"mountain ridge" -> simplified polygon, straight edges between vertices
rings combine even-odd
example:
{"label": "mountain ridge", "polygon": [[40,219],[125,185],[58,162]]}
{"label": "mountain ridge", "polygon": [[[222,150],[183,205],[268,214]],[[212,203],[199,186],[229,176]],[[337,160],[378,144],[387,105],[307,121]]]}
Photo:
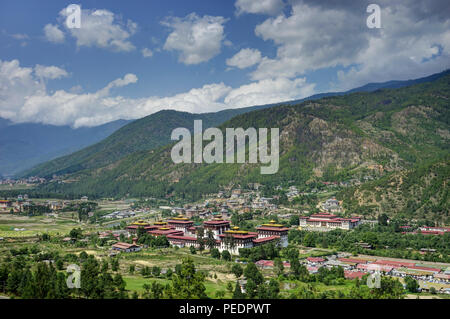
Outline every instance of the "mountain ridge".
{"label": "mountain ridge", "polygon": [[50,177],[54,175],[61,175],[79,172],[85,169],[101,167],[112,163],[134,152],[154,149],[170,143],[170,132],[177,127],[188,127],[192,132],[193,119],[203,119],[204,128],[214,127],[235,116],[245,113],[283,105],[296,104],[306,101],[358,92],[370,92],[391,86],[400,87],[418,83],[424,83],[438,79],[450,73],[450,69],[427,77],[404,81],[393,81],[377,83],[372,83],[344,92],[333,92],[316,94],[309,97],[293,101],[231,109],[214,112],[198,114],[171,110],[163,110],[137,120],[121,128],[105,139],[78,151],[35,166],[19,173],[19,177],[35,176]]}
{"label": "mountain ridge", "polygon": [[[42,191],[73,196],[87,195],[95,197],[153,196],[159,198],[173,196],[194,200],[225,187],[237,187],[257,182],[271,189],[280,184],[308,185],[315,182],[361,180],[368,176],[375,180],[407,171],[415,171],[416,167],[426,163],[446,162],[449,154],[450,116],[448,100],[450,96],[450,73],[432,82],[427,82],[397,89],[384,89],[371,92],[360,92],[294,104],[256,110],[238,115],[221,124],[219,128],[223,130],[227,127],[280,127],[280,171],[273,175],[261,175],[257,164],[174,164],[170,157],[171,144],[156,149],[136,152],[106,166],[82,170],[69,176],[61,183],[51,183],[42,187]],[[433,209],[445,209],[445,194],[440,193]],[[390,214],[402,207],[388,207]],[[381,208],[374,208],[373,213],[379,213]],[[450,177],[444,175],[444,179],[447,183]]]}
{"label": "mountain ridge", "polygon": [[21,123],[15,124],[8,120],[0,119],[0,175],[11,176],[27,167],[29,168],[41,162],[47,161],[62,155],[67,154],[87,146],[103,139],[131,121],[121,120],[114,121],[95,127],[84,127],[76,129],[69,126],[63,126],[47,125],[35,123]]}

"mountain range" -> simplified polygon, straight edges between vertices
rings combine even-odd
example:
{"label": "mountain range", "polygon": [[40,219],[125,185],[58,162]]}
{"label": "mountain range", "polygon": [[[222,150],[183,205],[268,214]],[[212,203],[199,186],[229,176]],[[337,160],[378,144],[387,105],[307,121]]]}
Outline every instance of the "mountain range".
{"label": "mountain range", "polygon": [[450,70],[419,79],[404,81],[393,81],[378,83],[373,83],[345,92],[334,92],[317,94],[303,99],[280,103],[225,110],[213,113],[195,114],[170,110],[164,110],[134,121],[119,129],[107,138],[95,144],[71,154],[41,164],[19,173],[19,177],[36,176],[49,177],[56,175],[72,174],[87,169],[99,168],[111,164],[133,152],[151,150],[170,143],[170,134],[176,127],[185,127],[193,131],[193,119],[202,119],[204,128],[215,127],[228,120],[238,115],[275,106],[296,104],[306,101],[319,99],[332,96],[339,96],[357,92],[372,92],[384,88],[398,88],[420,83],[430,82],[449,74]]}
{"label": "mountain range", "polygon": [[75,129],[69,126],[63,126],[47,125],[35,123],[25,123],[15,124],[8,120],[0,118],[0,175],[11,177],[25,169],[30,168],[38,164],[66,154],[68,154],[102,140],[121,127],[130,122],[125,120],[119,120],[98,126],[94,127],[83,127]]}

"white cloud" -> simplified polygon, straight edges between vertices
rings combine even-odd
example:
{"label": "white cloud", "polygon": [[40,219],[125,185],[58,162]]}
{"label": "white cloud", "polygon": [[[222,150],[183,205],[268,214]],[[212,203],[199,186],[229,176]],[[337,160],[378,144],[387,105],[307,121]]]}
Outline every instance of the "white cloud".
{"label": "white cloud", "polygon": [[67,75],[69,74],[65,70],[55,66],[48,66],[36,65],[34,69],[34,71],[37,77],[45,79],[56,79],[69,76]]}
{"label": "white cloud", "polygon": [[162,24],[173,30],[167,38],[163,48],[169,51],[179,51],[179,61],[187,65],[198,64],[209,60],[219,54],[221,50],[221,46],[224,39],[224,24],[227,20],[225,18],[218,16],[215,17],[207,15],[200,17],[194,13],[192,13],[183,18],[175,17],[166,19]]}
{"label": "white cloud", "polygon": [[236,67],[240,69],[242,69],[247,68],[256,64],[260,62],[261,60],[261,53],[260,51],[256,49],[247,48],[241,50],[231,58],[226,60],[226,64],[231,67]]}
{"label": "white cloud", "polygon": [[[379,37],[371,37],[367,48],[359,52],[354,62],[357,65],[346,72],[338,72],[338,82],[335,87],[342,90],[349,89],[366,83],[388,81],[393,79],[400,80],[406,80],[425,76],[442,71],[450,67],[450,16],[440,17],[441,11],[437,1],[430,1],[426,7],[415,7],[413,3],[406,3],[395,6],[386,6],[382,13],[382,26]],[[433,13],[433,8],[437,9]]]}
{"label": "white cloud", "polygon": [[109,95],[111,89],[115,87],[123,87],[133,83],[136,83],[138,80],[137,76],[133,74],[130,73],[125,75],[122,79],[120,78],[115,80],[111,82],[105,87],[97,92],[98,96],[101,97]]}
{"label": "white cloud", "polygon": [[96,47],[108,49],[115,51],[131,51],[135,49],[135,46],[130,42],[129,38],[137,31],[138,25],[129,19],[125,24],[121,19],[121,18],[110,11],[104,9],[98,10],[81,9],[81,28],[67,28],[65,21],[67,15],[66,8],[60,11],[60,16],[63,20],[66,29],[76,40],[77,46]]}
{"label": "white cloud", "polygon": [[23,34],[17,33],[16,34],[12,34],[11,37],[13,37],[15,39],[20,40],[24,40],[29,39],[29,36],[27,34]]}
{"label": "white cloud", "polygon": [[143,57],[148,58],[153,56],[153,52],[149,49],[147,48],[143,48],[141,51],[141,52],[143,56]]}
{"label": "white cloud", "polygon": [[255,34],[266,40],[271,40],[278,46],[276,59],[264,58],[256,70],[252,74],[252,78],[256,80],[279,76],[294,77],[303,74],[307,71],[338,65],[348,65],[353,62],[358,52],[369,44],[367,38],[361,29],[366,27],[360,23],[362,14],[358,17],[354,16],[349,12],[310,6],[300,3],[292,6],[292,11],[290,16],[281,15],[275,18],[269,18],[255,28]]}
{"label": "white cloud", "polygon": [[448,5],[445,1],[431,0],[424,6],[412,0],[397,2],[382,0],[377,2],[381,8],[381,29],[369,29],[366,25],[366,20],[369,14],[365,12],[370,0],[364,0],[355,5],[354,1],[324,2],[312,0],[291,0],[291,13],[287,17],[283,14],[267,19],[255,28],[256,35],[267,41],[272,41],[277,47],[277,55],[273,58],[264,57],[251,75],[253,80],[282,77],[292,78],[300,76],[309,71],[339,66],[350,67],[348,72],[338,72],[338,83],[334,83],[331,89],[344,90],[371,82],[415,78],[438,72],[450,67],[450,16],[442,13]]}
{"label": "white cloud", "polygon": [[34,122],[58,125],[87,126],[93,126],[119,119],[133,119],[140,118],[164,109],[172,109],[196,113],[211,112],[231,108],[254,105],[272,103],[305,97],[314,93],[314,84],[306,84],[306,79],[291,79],[281,78],[270,80],[264,80],[233,88],[222,83],[207,84],[199,88],[194,88],[186,92],[167,97],[160,97],[156,96],[134,99],[112,94],[112,89],[126,86],[138,82],[137,76],[130,73],[121,78],[112,81],[103,88],[93,93],[82,93],[81,87],[77,86],[68,91],[60,90],[49,94],[44,81],[40,81],[40,77],[53,78],[64,76],[63,70],[52,66],[35,66],[34,69],[29,67],[21,67],[18,60],[6,61],[0,61],[0,117],[8,119],[14,122]]}
{"label": "white cloud", "polygon": [[33,76],[33,68],[21,68],[18,60],[6,61],[0,61],[0,117],[10,119],[14,121],[18,119],[17,114],[26,102],[27,97],[45,92],[45,86],[42,81],[40,81]]}
{"label": "white cloud", "polygon": [[244,13],[262,14],[275,15],[281,12],[284,6],[284,4],[282,0],[237,0],[235,4],[237,11],[237,15]]}
{"label": "white cloud", "polygon": [[44,31],[45,37],[48,41],[55,43],[60,43],[64,42],[65,38],[65,36],[63,32],[61,31],[57,25],[48,24],[44,27]]}
{"label": "white cloud", "polygon": [[235,107],[242,107],[254,105],[260,105],[280,102],[303,98],[314,94],[314,84],[306,84],[306,78],[300,78],[291,80],[286,78],[278,78],[276,79],[265,79],[242,86],[231,91],[225,98],[225,104]]}

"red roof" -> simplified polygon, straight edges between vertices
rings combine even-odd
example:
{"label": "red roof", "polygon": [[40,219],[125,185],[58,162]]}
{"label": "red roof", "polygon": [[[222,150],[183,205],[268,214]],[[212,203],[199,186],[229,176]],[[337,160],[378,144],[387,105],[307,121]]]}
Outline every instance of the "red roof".
{"label": "red roof", "polygon": [[255,265],[266,267],[272,267],[274,266],[274,262],[271,260],[260,260],[254,263],[257,264]]}
{"label": "red roof", "polygon": [[345,278],[349,279],[353,279],[357,278],[361,279],[366,273],[358,271],[344,271]]}
{"label": "red roof", "polygon": [[187,241],[197,241],[197,238],[195,237],[186,236],[176,235],[167,235],[168,240],[169,239],[173,239]]}
{"label": "red roof", "polygon": [[441,271],[441,269],[429,267],[421,266],[411,266],[407,268],[411,269],[424,270],[426,271],[439,272]]}
{"label": "red roof", "polygon": [[282,232],[289,231],[289,228],[283,227],[282,228],[278,227],[260,226],[262,227],[257,227],[257,230],[262,230],[273,231]]}
{"label": "red roof", "polygon": [[364,264],[367,263],[367,260],[362,259],[350,258],[338,258],[339,261],[346,263],[355,263],[360,264],[360,263]]}
{"label": "red roof", "polygon": [[428,231],[422,230],[421,233],[424,234],[431,234],[438,235],[442,235],[446,232],[440,231]]}
{"label": "red roof", "polygon": [[397,267],[414,267],[415,265],[415,263],[407,262],[396,261],[386,260],[376,260],[378,261],[371,263],[374,264],[383,265],[387,265]]}
{"label": "red roof", "polygon": [[323,262],[326,260],[320,257],[309,257],[306,259],[310,262]]}
{"label": "red roof", "polygon": [[390,272],[395,267],[393,267],[389,265],[381,265],[372,263],[370,264],[359,264],[355,267],[358,269],[369,270],[376,270],[386,272]]}
{"label": "red roof", "polygon": [[166,230],[156,229],[158,230],[153,230],[147,232],[150,234],[159,236],[157,235],[183,235],[183,232],[179,230],[170,229]]}
{"label": "red roof", "polygon": [[281,238],[278,236],[268,236],[270,237],[258,238],[253,240],[254,243],[261,243],[268,242]]}
{"label": "red roof", "polygon": [[226,235],[224,234],[220,234],[219,237],[223,238],[227,236],[232,236],[233,238],[240,239],[248,239],[257,237],[257,234],[247,233],[249,234],[236,234],[230,233]]}

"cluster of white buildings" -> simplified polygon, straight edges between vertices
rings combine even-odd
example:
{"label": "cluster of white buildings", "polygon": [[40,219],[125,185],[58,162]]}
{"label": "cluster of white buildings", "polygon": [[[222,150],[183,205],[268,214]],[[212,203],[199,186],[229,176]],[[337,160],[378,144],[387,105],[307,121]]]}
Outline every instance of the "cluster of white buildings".
{"label": "cluster of white buildings", "polygon": [[107,219],[120,219],[132,217],[136,216],[136,213],[133,211],[116,211],[103,216],[102,217],[102,218]]}

